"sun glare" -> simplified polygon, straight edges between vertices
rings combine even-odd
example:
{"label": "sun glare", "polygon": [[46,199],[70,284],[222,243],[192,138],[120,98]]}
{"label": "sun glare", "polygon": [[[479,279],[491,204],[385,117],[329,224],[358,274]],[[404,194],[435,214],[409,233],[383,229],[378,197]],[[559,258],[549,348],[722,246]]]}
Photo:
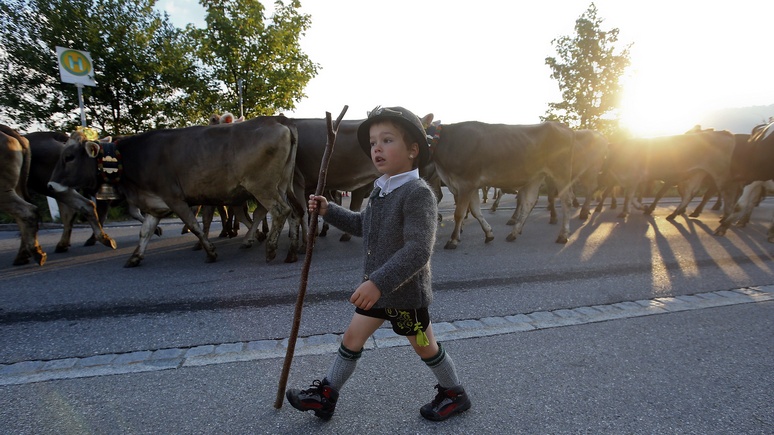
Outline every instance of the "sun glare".
{"label": "sun glare", "polygon": [[678,81],[648,79],[634,75],[625,82],[621,105],[621,117],[622,125],[637,137],[651,137],[668,135],[681,134],[695,126],[704,117],[705,111],[701,106],[701,102],[690,97]]}

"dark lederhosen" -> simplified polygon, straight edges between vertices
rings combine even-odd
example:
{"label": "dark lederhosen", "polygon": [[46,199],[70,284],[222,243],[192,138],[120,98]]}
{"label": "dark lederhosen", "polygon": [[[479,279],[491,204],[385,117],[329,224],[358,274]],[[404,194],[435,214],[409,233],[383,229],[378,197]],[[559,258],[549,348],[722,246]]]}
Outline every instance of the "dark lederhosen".
{"label": "dark lederhosen", "polygon": [[430,323],[429,312],[427,307],[416,309],[401,309],[385,308],[366,310],[360,308],[356,308],[357,313],[365,316],[382,319],[390,321],[393,331],[397,334],[403,336],[415,336],[420,331],[425,332]]}

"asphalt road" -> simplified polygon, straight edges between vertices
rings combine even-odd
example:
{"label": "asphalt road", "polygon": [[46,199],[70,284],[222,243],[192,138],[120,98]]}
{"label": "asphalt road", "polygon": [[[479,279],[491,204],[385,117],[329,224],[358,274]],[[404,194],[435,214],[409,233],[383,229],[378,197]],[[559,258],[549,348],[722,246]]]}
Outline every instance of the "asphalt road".
{"label": "asphalt road", "polygon": [[[141,267],[128,269],[122,266],[137,244],[138,225],[108,226],[120,248],[79,246],[89,236],[85,229],[76,230],[69,253],[53,254],[59,230],[44,229],[39,236],[50,257],[45,266],[10,267],[19,243],[14,231],[0,232],[0,427],[4,433],[516,433],[774,433],[774,274],[772,270],[774,247],[763,238],[774,207],[774,200],[765,200],[746,229],[732,228],[724,238],[713,236],[719,212],[707,211],[699,218],[663,219],[676,204],[665,203],[650,217],[635,213],[625,221],[609,208],[585,222],[573,219],[569,244],[554,244],[558,228],[548,224],[545,207],[536,207],[517,242],[506,242],[508,209],[483,214],[494,228],[496,240],[486,245],[477,223],[469,218],[457,251],[442,249],[452,230],[449,194],[441,205],[443,216],[433,261],[435,299],[431,315],[473,401],[471,411],[440,424],[422,420],[417,409],[432,398],[434,379],[411,350],[382,329],[368,347],[352,379],[344,389],[335,417],[327,424],[284,405],[280,410],[273,407],[299,284],[301,264],[265,263],[262,245],[241,251],[239,239],[217,239],[218,261],[208,265],[203,252],[193,252],[194,236],[179,235],[180,223],[165,220],[163,237],[153,239]],[[288,387],[302,387],[323,376],[353,309],[346,301],[360,274],[360,240],[339,243],[336,229],[316,242],[300,334]]]}

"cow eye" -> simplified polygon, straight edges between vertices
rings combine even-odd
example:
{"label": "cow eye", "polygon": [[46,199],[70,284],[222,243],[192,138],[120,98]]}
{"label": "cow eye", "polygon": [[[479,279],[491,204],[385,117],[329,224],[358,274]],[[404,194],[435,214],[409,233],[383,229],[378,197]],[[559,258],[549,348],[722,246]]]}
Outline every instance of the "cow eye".
{"label": "cow eye", "polygon": [[67,153],[63,156],[65,164],[66,163],[68,163],[74,160],[74,155],[70,153]]}

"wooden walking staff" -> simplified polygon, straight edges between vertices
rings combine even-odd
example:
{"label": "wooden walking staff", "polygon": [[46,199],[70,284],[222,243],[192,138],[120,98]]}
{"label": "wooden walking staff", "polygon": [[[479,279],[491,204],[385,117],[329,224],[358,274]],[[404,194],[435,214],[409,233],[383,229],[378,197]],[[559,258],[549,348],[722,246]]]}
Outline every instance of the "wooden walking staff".
{"label": "wooden walking staff", "polygon": [[[302,270],[300,285],[296,303],[293,324],[288,342],[286,355],[274,406],[277,409],[281,408],[284,401],[285,391],[290,368],[292,361],[300,325],[303,303],[306,291],[309,271],[318,225],[318,209],[314,209],[310,217],[311,222],[308,229],[306,253]],[[331,123],[331,114],[326,111],[327,141],[322,159],[315,195],[319,196],[324,192],[329,162],[332,154],[338,128],[343,117],[348,109],[346,104],[332,127]]]}

